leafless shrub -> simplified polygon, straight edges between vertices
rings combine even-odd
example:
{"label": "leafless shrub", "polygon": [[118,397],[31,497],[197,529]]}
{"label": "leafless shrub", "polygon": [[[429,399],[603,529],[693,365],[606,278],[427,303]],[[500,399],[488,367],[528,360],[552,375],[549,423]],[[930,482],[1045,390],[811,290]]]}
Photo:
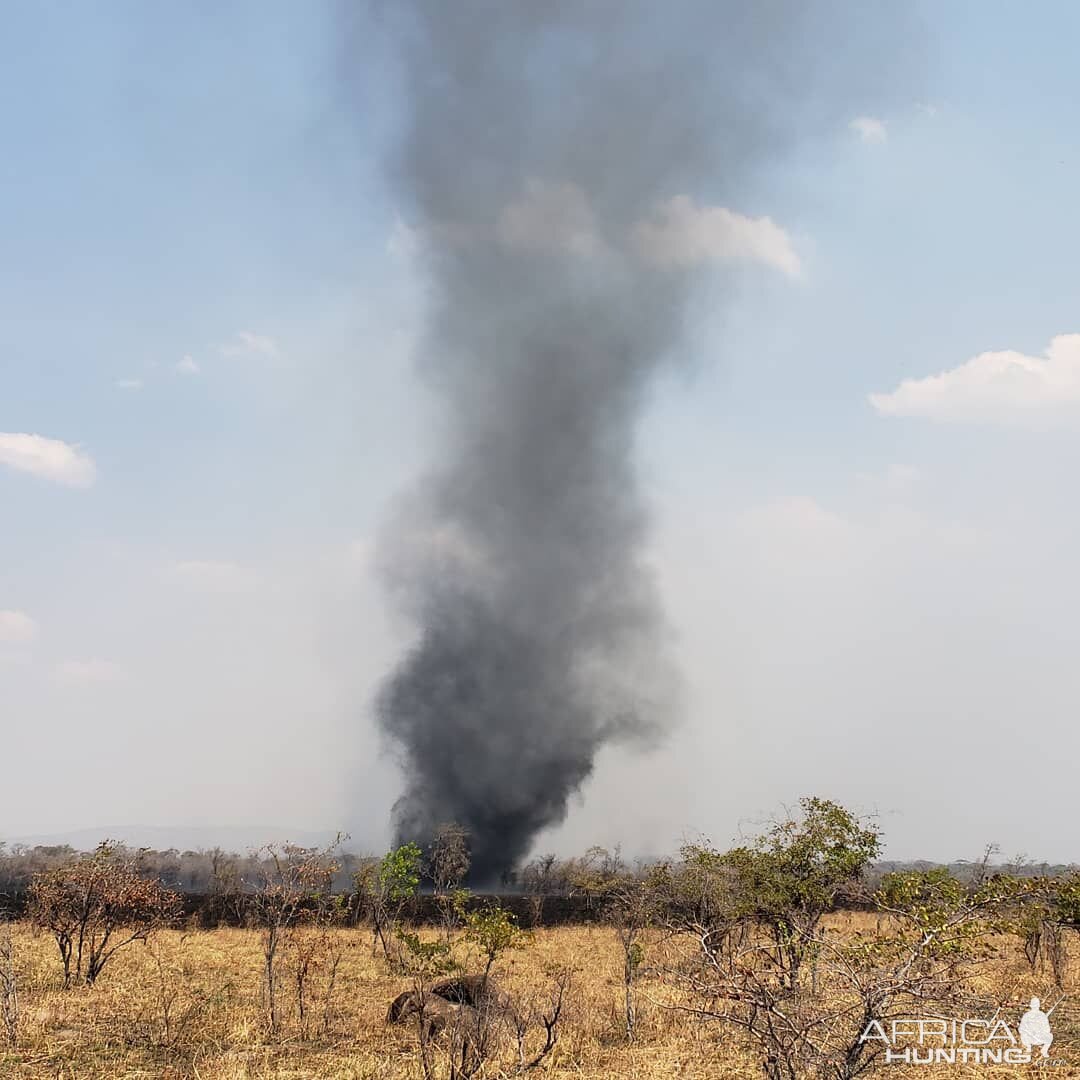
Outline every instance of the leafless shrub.
{"label": "leafless shrub", "polygon": [[626,1041],[634,1041],[637,1011],[635,1002],[634,985],[645,960],[644,935],[657,916],[657,897],[646,881],[629,881],[618,888],[609,901],[609,917],[616,931],[623,953],[624,1012],[623,1019]]}
{"label": "leafless shrub", "polygon": [[206,1012],[207,1003],[205,994],[192,988],[187,980],[184,959],[185,951],[191,940],[191,935],[185,932],[174,942],[167,942],[157,937],[146,940],[146,949],[154,964],[154,994],[152,1002],[147,1001],[148,1011],[154,1010],[157,1029],[154,1040],[158,1046],[168,1050],[174,1050],[185,1043],[198,1028]]}
{"label": "leafless shrub", "polygon": [[[556,970],[547,1003],[539,1005],[533,1002],[519,1004],[512,1010],[518,1062],[515,1072],[519,1074],[538,1068],[553,1050],[558,1040],[564,1016],[572,978],[570,969]],[[543,1032],[543,1043],[530,1053],[527,1048],[527,1040],[531,1031],[539,1029]]]}
{"label": "leafless shrub", "polygon": [[341,841],[340,836],[326,849],[303,848],[293,845],[264,847],[264,868],[254,886],[249,903],[252,920],[262,931],[263,957],[263,987],[269,1027],[276,1035],[280,1025],[278,994],[278,956],[281,948],[287,941],[291,944],[294,961],[294,981],[302,1025],[306,1017],[306,991],[316,949],[326,947],[327,936],[313,935],[308,943],[292,940],[298,926],[305,918],[317,926],[326,926],[333,913],[332,882],[338,867],[331,854]]}
{"label": "leafless shrub", "polygon": [[434,895],[438,904],[443,924],[444,936],[448,941],[459,921],[460,897],[462,884],[469,870],[471,862],[468,833],[463,827],[455,823],[446,823],[437,828],[429,853],[428,869],[434,888]]}
{"label": "leafless shrub", "polygon": [[18,981],[16,972],[13,941],[9,925],[4,924],[0,926],[0,1014],[2,1018],[7,1039],[13,1049],[18,1043],[19,1011]]}
{"label": "leafless shrub", "polygon": [[332,916],[316,914],[311,922],[295,926],[287,933],[287,950],[290,960],[300,1034],[309,1036],[313,1014],[324,1033],[331,1029],[334,1015],[333,1002],[339,968],[344,952],[343,940],[335,930],[335,920]]}
{"label": "leafless shrub", "polygon": [[566,883],[559,880],[557,873],[557,863],[555,855],[550,853],[534,859],[522,869],[520,879],[522,887],[529,898],[531,926],[535,927],[542,924],[546,897],[557,891]]}
{"label": "leafless shrub", "polygon": [[137,857],[105,842],[93,854],[36,875],[30,887],[29,912],[34,924],[54,934],[63,966],[65,989],[81,979],[92,986],[116,951],[136,941],[146,940],[155,930],[176,920],[180,909],[179,897],[156,880],[141,875]]}

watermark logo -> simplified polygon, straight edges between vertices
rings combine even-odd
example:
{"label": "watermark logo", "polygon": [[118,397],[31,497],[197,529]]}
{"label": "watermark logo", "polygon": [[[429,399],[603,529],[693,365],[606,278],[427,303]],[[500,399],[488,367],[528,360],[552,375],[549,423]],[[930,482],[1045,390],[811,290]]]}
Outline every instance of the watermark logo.
{"label": "watermark logo", "polygon": [[859,1039],[861,1043],[880,1042],[883,1046],[885,1063],[909,1065],[942,1064],[1063,1064],[1050,1059],[1049,1054],[1054,1038],[1050,1017],[1060,1000],[1045,1012],[1038,997],[1031,999],[1030,1006],[1015,1025],[997,1015],[990,1019],[903,1018],[886,1021],[870,1020]]}
{"label": "watermark logo", "polygon": [[1034,1047],[1039,1047],[1044,1058],[1049,1056],[1049,1050],[1054,1038],[1049,1018],[1049,1014],[1041,1010],[1041,1003],[1039,998],[1033,997],[1030,1002],[1030,1007],[1021,1018],[1019,1026],[1019,1034],[1022,1046],[1029,1054]]}

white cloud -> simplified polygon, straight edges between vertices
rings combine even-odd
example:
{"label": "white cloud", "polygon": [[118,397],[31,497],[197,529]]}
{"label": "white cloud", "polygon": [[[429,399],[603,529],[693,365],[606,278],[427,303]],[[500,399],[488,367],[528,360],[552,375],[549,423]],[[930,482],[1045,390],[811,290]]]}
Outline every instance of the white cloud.
{"label": "white cloud", "polygon": [[175,562],[169,569],[169,576],[188,587],[215,592],[234,592],[246,590],[256,583],[257,576],[252,568],[229,561],[197,560]]}
{"label": "white cloud", "polygon": [[68,661],[58,664],[55,670],[56,679],[64,684],[73,686],[114,684],[123,681],[126,677],[126,672],[121,666],[113,662],[99,659]]}
{"label": "white cloud", "polygon": [[1080,334],[1066,334],[1052,338],[1044,359],[1013,351],[997,351],[981,353],[955,368],[921,378],[907,379],[891,392],[869,394],[869,401],[880,414],[895,416],[920,416],[944,422],[1022,423],[1048,419],[1080,407]]}
{"label": "white cloud", "polygon": [[23,612],[15,610],[0,610],[0,644],[24,644],[34,640],[38,633],[38,624],[29,616]]}
{"label": "white cloud", "polygon": [[586,256],[595,252],[600,245],[592,209],[584,192],[573,183],[553,184],[530,179],[522,196],[502,209],[496,226],[499,239],[508,248],[550,254],[568,254]]}
{"label": "white cloud", "polygon": [[250,331],[239,331],[234,336],[232,340],[219,346],[219,350],[222,355],[229,358],[236,358],[253,355],[260,355],[272,357],[279,355],[279,347],[277,342],[271,337]]}
{"label": "white cloud", "polygon": [[115,381],[115,385],[117,389],[125,391],[137,391],[142,389],[144,385],[143,380],[139,378],[122,378]]}
{"label": "white cloud", "polygon": [[919,103],[916,107],[918,111],[929,118],[933,118],[937,116],[939,111],[939,107],[931,103]]}
{"label": "white cloud", "polygon": [[5,465],[14,470],[29,473],[69,486],[86,488],[92,486],[96,478],[96,468],[91,458],[76,445],[34,434],[0,432],[0,465]]}
{"label": "white cloud", "polygon": [[880,119],[869,116],[860,116],[853,119],[849,125],[850,130],[858,134],[863,142],[869,144],[884,144],[888,137],[885,123]]}
{"label": "white cloud", "polygon": [[177,362],[174,369],[177,374],[188,376],[196,375],[200,373],[200,368],[198,364],[191,355],[184,355],[181,360]]}
{"label": "white cloud", "polygon": [[785,230],[768,217],[750,218],[723,207],[697,206],[689,196],[678,195],[659,206],[651,220],[639,222],[633,230],[632,242],[640,257],[661,267],[693,266],[707,261],[732,259],[761,262],[794,277],[800,272],[800,261]]}

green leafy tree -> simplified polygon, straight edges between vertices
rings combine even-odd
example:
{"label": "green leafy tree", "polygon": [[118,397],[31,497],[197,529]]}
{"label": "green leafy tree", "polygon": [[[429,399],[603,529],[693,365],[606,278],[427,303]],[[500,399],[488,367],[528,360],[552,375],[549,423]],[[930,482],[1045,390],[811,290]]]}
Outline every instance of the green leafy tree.
{"label": "green leafy tree", "polygon": [[373,934],[373,948],[379,943],[388,962],[400,964],[401,957],[392,951],[392,941],[398,940],[395,934],[401,915],[409,901],[416,895],[421,880],[424,854],[416,843],[407,843],[389,851],[378,864],[369,864],[358,871],[354,878],[354,885],[371,919]]}
{"label": "green leafy tree", "polygon": [[484,978],[488,977],[495,963],[505,952],[522,947],[528,939],[527,933],[518,927],[515,916],[496,901],[491,901],[474,910],[462,912],[465,925],[465,939],[476,947],[485,963]]}
{"label": "green leafy tree", "polygon": [[681,957],[654,970],[687,997],[685,1007],[702,1019],[742,1029],[760,1046],[763,1072],[767,1080],[852,1080],[875,1068],[883,1043],[863,1037],[867,1031],[914,1013],[948,1015],[969,998],[968,966],[992,955],[995,936],[1018,927],[1046,899],[1046,882],[987,874],[965,884],[944,868],[888,874],[870,901],[878,911],[877,927],[873,931],[839,934],[823,918],[845,891],[857,885],[881,844],[877,830],[837,804],[819,798],[802,801],[800,815],[779,822],[752,842],[722,854],[702,845],[688,850],[682,866],[665,868],[657,875],[670,924],[695,936],[700,946],[692,958]]}
{"label": "green leafy tree", "polygon": [[881,848],[880,830],[835,802],[813,796],[800,801],[801,814],[775,822],[767,831],[747,844],[721,854],[701,846],[686,848],[687,871],[697,886],[700,906],[710,915],[709,942],[730,945],[733,933],[741,939],[752,925],[764,926],[772,939],[772,958],[785,984],[795,988],[822,917],[833,907],[840,892],[858,882]]}

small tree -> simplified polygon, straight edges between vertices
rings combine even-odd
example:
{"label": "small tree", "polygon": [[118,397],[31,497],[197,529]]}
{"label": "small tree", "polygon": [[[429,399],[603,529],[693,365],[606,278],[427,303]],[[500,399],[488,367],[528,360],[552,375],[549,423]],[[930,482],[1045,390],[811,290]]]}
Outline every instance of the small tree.
{"label": "small tree", "polygon": [[521,885],[530,897],[531,919],[533,927],[542,924],[545,898],[553,892],[556,885],[556,869],[557,861],[554,854],[550,853],[537,857],[524,867],[521,876]]}
{"label": "small tree", "polygon": [[17,1044],[18,1038],[19,1012],[18,984],[15,963],[13,943],[9,925],[0,923],[0,1017],[3,1021],[5,1032],[10,1046],[14,1048]]}
{"label": "small tree", "polygon": [[391,956],[391,942],[406,904],[415,896],[420,884],[423,856],[421,849],[414,843],[407,843],[387,853],[379,863],[365,865],[354,877],[354,885],[371,919],[373,933],[372,948],[381,943],[386,960],[400,966],[401,958]]}
{"label": "small tree", "polygon": [[[279,1026],[277,995],[277,956],[284,939],[290,934],[305,913],[316,919],[332,910],[331,894],[333,878],[339,866],[331,856],[340,841],[340,837],[326,849],[312,849],[289,845],[278,847],[270,844],[262,850],[263,868],[250,899],[250,910],[254,923],[262,929],[264,961],[264,981],[269,1027],[275,1034]],[[303,1013],[305,980],[310,968],[310,956],[304,964],[302,955],[298,960],[298,1000]]]}
{"label": "small tree", "polygon": [[1062,988],[1066,968],[1065,929],[1080,927],[1080,875],[1074,874],[1046,883],[1045,896],[1024,905],[1017,921],[1015,932],[1022,938],[1025,955],[1033,971],[1041,960],[1049,964],[1057,987]]}
{"label": "small tree", "polygon": [[417,933],[394,927],[394,933],[401,947],[398,956],[398,967],[410,976],[412,984],[411,998],[416,1026],[421,1070],[425,1080],[435,1080],[436,1072],[433,1053],[435,1037],[441,1035],[447,1038],[451,1080],[472,1075],[478,1066],[475,1026],[460,1009],[452,1014],[453,1023],[447,1023],[448,1013],[445,1002],[429,993],[429,986],[433,980],[460,971],[460,966],[453,954],[453,942],[449,939],[425,940]]}
{"label": "small tree", "polygon": [[147,939],[155,930],[177,919],[180,911],[179,895],[164,888],[159,881],[141,877],[137,857],[105,841],[92,854],[34,876],[29,893],[29,913],[34,924],[54,934],[63,965],[65,989],[81,979],[92,986],[116,951],[136,941]]}
{"label": "small tree", "polygon": [[656,897],[647,881],[635,881],[624,884],[610,900],[610,916],[623,951],[624,1013],[624,1027],[627,1041],[634,1041],[637,1013],[634,996],[634,984],[645,959],[643,936],[655,917],[657,906]]}
{"label": "small tree", "polygon": [[434,888],[434,894],[442,916],[445,940],[449,940],[456,923],[462,884],[470,868],[471,860],[467,831],[457,823],[447,823],[437,829],[429,852],[428,869]]}
{"label": "small tree", "polygon": [[[802,803],[802,817],[780,823],[751,844],[723,854],[697,847],[685,867],[666,870],[661,900],[678,897],[672,928],[695,936],[699,947],[692,957],[681,956],[661,970],[667,981],[687,994],[686,1009],[698,1017],[742,1029],[759,1044],[766,1080],[802,1080],[809,1077],[848,1080],[867,1074],[882,1051],[882,1043],[866,1034],[917,1009],[939,1015],[957,1005],[963,991],[965,966],[990,956],[992,936],[1015,926],[1026,905],[1036,902],[1044,886],[1038,881],[983,876],[977,886],[953,879],[946,869],[885,875],[879,892],[870,898],[880,915],[876,932],[844,935],[829,929],[822,919],[842,890],[856,884],[879,844],[878,832],[835,804],[813,798]],[[809,981],[800,976],[808,959],[814,975]],[[690,887],[678,888],[684,875]]]}
{"label": "small tree", "polygon": [[800,800],[801,816],[779,821],[749,846],[737,848],[725,855],[721,861],[733,871],[737,915],[758,920],[768,928],[775,944],[775,960],[789,986],[797,986],[801,968],[822,916],[831,909],[840,890],[858,880],[881,849],[881,832],[834,802],[816,797]]}
{"label": "small tree", "polygon": [[473,911],[463,912],[466,929],[465,934],[466,940],[476,946],[485,963],[484,978],[488,978],[495,963],[505,952],[521,947],[527,936],[517,925],[515,916],[496,901],[492,901]]}
{"label": "small tree", "polygon": [[209,852],[210,872],[208,885],[210,894],[209,915],[218,925],[225,919],[240,925],[244,923],[245,908],[245,896],[240,871],[235,857],[225,852],[220,847],[216,847]]}
{"label": "small tree", "polygon": [[611,851],[599,846],[593,846],[579,859],[572,861],[567,868],[567,877],[572,890],[585,896],[587,908],[600,906],[616,892],[622,883],[626,870],[619,846]]}

